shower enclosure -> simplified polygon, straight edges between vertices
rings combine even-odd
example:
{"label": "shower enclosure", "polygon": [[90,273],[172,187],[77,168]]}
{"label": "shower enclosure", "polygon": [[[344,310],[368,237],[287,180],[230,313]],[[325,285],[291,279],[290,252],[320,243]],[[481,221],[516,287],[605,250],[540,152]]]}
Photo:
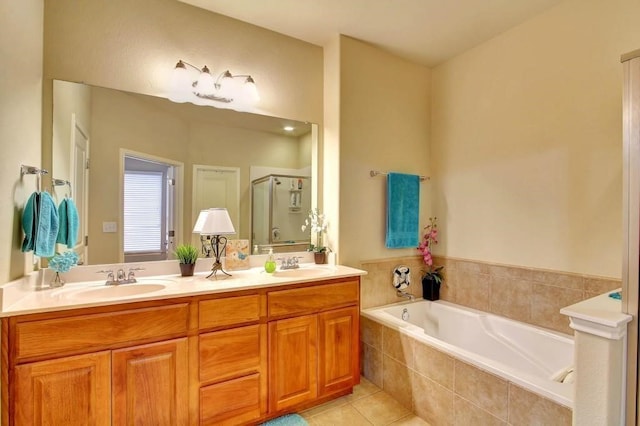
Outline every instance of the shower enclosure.
{"label": "shower enclosure", "polygon": [[251,244],[255,252],[266,253],[271,246],[275,252],[302,251],[308,249],[310,232],[300,230],[311,207],[311,178],[305,176],[283,175],[271,174],[252,181],[251,190],[251,218],[252,232]]}

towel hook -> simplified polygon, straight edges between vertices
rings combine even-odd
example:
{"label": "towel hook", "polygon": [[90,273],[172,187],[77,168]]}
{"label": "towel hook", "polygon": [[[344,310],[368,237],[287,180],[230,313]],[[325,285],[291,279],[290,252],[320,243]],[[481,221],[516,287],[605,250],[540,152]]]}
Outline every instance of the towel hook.
{"label": "towel hook", "polygon": [[47,170],[32,166],[22,165],[21,166],[21,176],[22,176],[26,174],[35,174],[36,176],[36,183],[37,191],[40,192],[41,184],[41,179],[42,175],[47,174],[49,174]]}
{"label": "towel hook", "polygon": [[52,184],[55,188],[55,186],[60,186],[67,185],[69,189],[69,197],[67,198],[73,198],[72,193],[72,188],[71,183],[67,180],[53,178],[52,180]]}

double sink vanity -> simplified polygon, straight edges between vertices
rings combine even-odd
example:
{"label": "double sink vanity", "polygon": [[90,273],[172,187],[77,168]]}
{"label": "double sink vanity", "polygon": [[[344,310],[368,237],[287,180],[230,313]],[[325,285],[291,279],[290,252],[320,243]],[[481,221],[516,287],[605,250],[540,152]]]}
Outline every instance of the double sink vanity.
{"label": "double sink vanity", "polygon": [[360,277],[365,271],[342,266],[302,264],[300,268],[266,274],[261,267],[232,272],[232,277],[206,279],[207,271],[188,277],[165,274],[139,276],[136,283],[105,286],[103,281],[67,283],[63,288],[37,290],[45,274],[41,271],[2,287],[2,425],[42,424],[84,424],[225,425],[254,424],[284,413],[298,411],[348,393],[359,380],[359,317]]}

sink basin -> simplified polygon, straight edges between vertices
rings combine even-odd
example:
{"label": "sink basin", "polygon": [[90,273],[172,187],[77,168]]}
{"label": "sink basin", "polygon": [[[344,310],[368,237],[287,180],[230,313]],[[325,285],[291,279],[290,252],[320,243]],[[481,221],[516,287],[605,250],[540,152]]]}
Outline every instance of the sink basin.
{"label": "sink basin", "polygon": [[109,286],[103,285],[96,287],[65,289],[61,290],[57,295],[68,299],[78,300],[105,299],[115,299],[133,296],[155,292],[165,289],[170,281],[166,281],[142,282]]}
{"label": "sink basin", "polygon": [[309,278],[321,276],[325,275],[329,275],[331,271],[329,269],[320,267],[308,267],[304,268],[293,269],[283,270],[278,270],[272,274],[276,277],[291,278]]}

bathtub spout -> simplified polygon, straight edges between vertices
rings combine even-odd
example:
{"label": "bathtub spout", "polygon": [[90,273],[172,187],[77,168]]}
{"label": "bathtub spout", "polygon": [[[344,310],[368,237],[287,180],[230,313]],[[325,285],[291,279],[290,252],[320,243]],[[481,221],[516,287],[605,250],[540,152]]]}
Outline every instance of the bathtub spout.
{"label": "bathtub spout", "polygon": [[400,289],[398,289],[396,294],[397,294],[398,297],[403,297],[408,299],[412,301],[415,300],[415,297],[411,294],[404,291]]}

